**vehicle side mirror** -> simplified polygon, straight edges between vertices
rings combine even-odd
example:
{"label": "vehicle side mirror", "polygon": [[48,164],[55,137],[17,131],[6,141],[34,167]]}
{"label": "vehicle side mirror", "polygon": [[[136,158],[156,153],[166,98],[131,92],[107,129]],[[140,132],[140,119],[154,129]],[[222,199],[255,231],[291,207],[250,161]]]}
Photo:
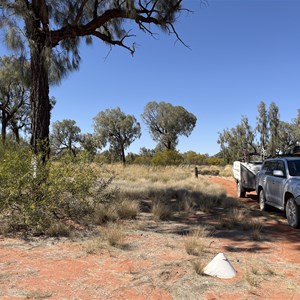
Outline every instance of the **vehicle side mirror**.
{"label": "vehicle side mirror", "polygon": [[282,170],[274,170],[273,173],[274,176],[280,177],[284,177],[284,174]]}

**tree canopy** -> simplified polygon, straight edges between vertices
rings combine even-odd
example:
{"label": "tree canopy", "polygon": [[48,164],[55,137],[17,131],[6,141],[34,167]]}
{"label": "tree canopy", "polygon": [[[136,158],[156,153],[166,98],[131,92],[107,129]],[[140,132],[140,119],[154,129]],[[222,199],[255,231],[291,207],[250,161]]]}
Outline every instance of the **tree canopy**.
{"label": "tree canopy", "polygon": [[189,136],[193,130],[196,124],[197,118],[191,113],[181,106],[174,106],[169,103],[152,101],[147,104],[142,115],[142,118],[146,125],[148,126],[150,134],[154,141],[158,142],[158,148],[171,150],[175,150],[178,143],[178,138],[180,135]]}
{"label": "tree canopy", "polygon": [[104,111],[98,113],[94,120],[94,127],[96,139],[97,139],[102,147],[105,147],[108,142],[110,146],[110,149],[117,153],[121,159],[121,160],[125,165],[125,149],[130,146],[133,141],[141,136],[141,129],[140,125],[136,120],[136,118],[132,115],[127,115],[120,110],[120,108],[116,108],[114,109],[108,109]]}
{"label": "tree canopy", "polygon": [[65,119],[65,120],[53,122],[52,126],[51,143],[53,147],[55,152],[59,155],[62,151],[67,150],[76,157],[76,145],[80,140],[80,132],[81,132],[80,128],[76,125],[76,121],[68,119]]}
{"label": "tree canopy", "polygon": [[258,106],[258,113],[256,127],[252,128],[249,123],[247,117],[243,116],[241,122],[236,127],[229,129],[224,129],[219,135],[218,143],[220,144],[221,150],[221,154],[226,162],[230,163],[236,160],[242,160],[249,161],[253,157],[264,159],[265,157],[279,155],[277,154],[288,152],[293,147],[297,145],[300,141],[300,133],[299,129],[300,119],[300,110],[298,110],[298,115],[291,123],[280,120],[280,115],[278,106],[273,101],[270,105],[268,109],[263,101],[261,101]]}
{"label": "tree canopy", "polygon": [[18,58],[14,57],[2,56],[4,57],[0,57],[0,108],[1,130],[2,143],[5,144],[7,127],[11,129],[17,142],[19,142],[19,130],[22,128],[29,129],[30,106],[29,99],[29,88],[27,79],[28,71],[28,65],[23,56]]}

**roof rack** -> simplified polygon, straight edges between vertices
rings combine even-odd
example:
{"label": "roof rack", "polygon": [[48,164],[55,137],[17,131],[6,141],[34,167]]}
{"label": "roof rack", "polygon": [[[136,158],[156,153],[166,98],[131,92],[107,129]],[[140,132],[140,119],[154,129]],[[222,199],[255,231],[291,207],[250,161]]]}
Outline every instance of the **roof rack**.
{"label": "roof rack", "polygon": [[267,158],[285,157],[299,157],[300,159],[300,153],[288,153],[286,154],[280,154],[273,156]]}

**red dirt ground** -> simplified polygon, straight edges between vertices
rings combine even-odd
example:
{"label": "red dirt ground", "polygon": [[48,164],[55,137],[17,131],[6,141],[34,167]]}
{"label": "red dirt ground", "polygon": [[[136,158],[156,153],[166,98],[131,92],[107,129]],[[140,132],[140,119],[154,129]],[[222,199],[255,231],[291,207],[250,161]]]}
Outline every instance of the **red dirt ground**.
{"label": "red dirt ground", "polygon": [[[271,212],[269,216],[264,218],[265,222],[261,241],[250,240],[247,232],[236,233],[221,231],[212,237],[209,249],[200,257],[195,257],[186,253],[184,240],[187,238],[181,234],[191,226],[188,220],[184,222],[162,222],[156,223],[145,216],[139,228],[133,223],[127,224],[126,243],[123,248],[104,247],[89,255],[86,248],[90,240],[86,237],[72,241],[65,239],[34,239],[28,240],[5,238],[0,238],[0,299],[135,299],[139,300],[174,299],[210,299],[300,299],[300,231],[289,227],[283,215],[278,212]],[[192,266],[193,262],[200,261],[206,265],[218,252],[223,252],[237,271],[237,277],[227,280],[206,276],[197,275]],[[235,197],[236,192],[233,180],[215,177],[209,179],[225,188],[229,197]],[[242,200],[258,210],[253,194]]]}

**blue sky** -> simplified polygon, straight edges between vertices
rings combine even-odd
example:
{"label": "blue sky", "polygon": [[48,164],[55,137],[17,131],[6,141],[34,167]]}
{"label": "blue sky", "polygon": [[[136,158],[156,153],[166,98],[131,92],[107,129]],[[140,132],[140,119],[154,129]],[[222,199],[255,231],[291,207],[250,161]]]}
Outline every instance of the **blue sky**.
{"label": "blue sky", "polygon": [[127,114],[133,114],[142,125],[142,137],[135,141],[127,151],[138,153],[141,147],[154,148],[156,144],[151,140],[148,130],[140,117],[146,104],[151,101],[162,101],[182,106],[197,116],[197,123],[193,132],[188,138],[184,137],[179,139],[178,150],[184,152],[191,150],[201,153],[215,154],[220,150],[217,141],[219,132],[226,128],[233,128],[240,122],[242,115],[248,116],[251,125],[255,127],[258,103],[263,100],[268,106],[273,100],[279,107],[280,116],[283,121],[290,121],[295,118],[300,107],[300,0],[207,0],[208,6],[201,5],[201,0],[184,0],[184,5],[195,13],[183,13],[175,25],[178,32],[190,49],[177,42],[174,36],[169,36],[152,27],[158,34],[155,39],[136,30],[132,32],[138,37],[127,41],[139,44],[133,58],[126,49],[114,47],[112,51],[100,41],[95,40],[92,46],[82,45],[80,53],[82,58],[80,71],[72,73],[57,87],[52,88],[50,94],[56,97],[57,103],[52,113],[52,121],[67,119],[74,119],[83,132],[93,132],[93,118],[97,113],[106,109],[118,107]]}

